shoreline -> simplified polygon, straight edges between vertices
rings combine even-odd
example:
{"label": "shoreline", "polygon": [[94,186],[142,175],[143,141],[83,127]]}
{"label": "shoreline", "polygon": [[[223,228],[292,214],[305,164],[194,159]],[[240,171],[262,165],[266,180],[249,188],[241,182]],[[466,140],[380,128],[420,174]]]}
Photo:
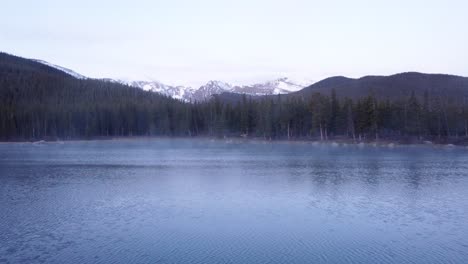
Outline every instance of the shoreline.
{"label": "shoreline", "polygon": [[361,140],[361,141],[345,138],[334,138],[326,140],[314,139],[267,139],[256,137],[249,138],[241,137],[224,137],[224,138],[205,136],[186,137],[170,136],[119,136],[117,137],[95,137],[87,138],[65,139],[45,139],[33,141],[29,140],[0,141],[0,144],[16,143],[31,144],[56,143],[61,144],[68,142],[81,142],[104,141],[119,141],[150,140],[186,140],[190,139],[195,140],[199,140],[222,141],[232,143],[252,142],[255,143],[294,143],[318,145],[346,146],[344,145],[361,146],[389,147],[418,145],[419,146],[429,146],[452,147],[468,147],[468,138],[464,138],[446,139],[437,141],[423,140],[388,139],[370,140]]}

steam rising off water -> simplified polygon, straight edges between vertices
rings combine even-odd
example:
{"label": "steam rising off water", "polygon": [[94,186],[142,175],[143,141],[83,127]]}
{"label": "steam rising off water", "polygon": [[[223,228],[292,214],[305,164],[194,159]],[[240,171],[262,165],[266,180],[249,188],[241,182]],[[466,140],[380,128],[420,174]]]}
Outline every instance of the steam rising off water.
{"label": "steam rising off water", "polygon": [[409,146],[392,148],[322,145],[303,143],[276,143],[167,139],[74,142],[34,144],[26,143],[0,144],[0,262],[87,263],[465,263],[468,259],[468,150],[460,148]]}

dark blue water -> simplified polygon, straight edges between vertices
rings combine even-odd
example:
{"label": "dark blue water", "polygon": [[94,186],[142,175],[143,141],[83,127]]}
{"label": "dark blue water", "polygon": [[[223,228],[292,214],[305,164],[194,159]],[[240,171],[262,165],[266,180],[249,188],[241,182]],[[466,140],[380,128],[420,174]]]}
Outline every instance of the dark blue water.
{"label": "dark blue water", "polygon": [[0,144],[0,263],[468,263],[468,150],[463,148],[423,147],[369,147],[281,143],[178,140],[126,140],[29,144]]}

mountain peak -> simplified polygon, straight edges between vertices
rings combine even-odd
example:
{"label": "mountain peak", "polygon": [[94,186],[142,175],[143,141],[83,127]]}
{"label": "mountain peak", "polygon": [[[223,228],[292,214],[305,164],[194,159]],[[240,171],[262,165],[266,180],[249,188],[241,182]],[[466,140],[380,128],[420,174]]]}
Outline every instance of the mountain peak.
{"label": "mountain peak", "polygon": [[232,85],[228,84],[228,83],[217,80],[211,80],[207,82],[208,83],[200,87],[200,89],[205,88],[205,89],[209,87],[213,88],[218,89],[218,88],[223,90],[228,91],[232,89]]}

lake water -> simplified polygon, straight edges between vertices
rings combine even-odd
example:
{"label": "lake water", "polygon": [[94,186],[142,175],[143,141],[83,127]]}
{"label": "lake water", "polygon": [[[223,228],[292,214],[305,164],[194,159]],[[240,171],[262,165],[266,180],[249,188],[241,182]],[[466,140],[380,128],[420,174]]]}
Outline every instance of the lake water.
{"label": "lake water", "polygon": [[452,148],[415,146],[395,147],[316,145],[309,143],[271,143],[176,139],[172,140],[155,139],[31,144],[27,143],[0,144],[0,263],[383,263],[468,263],[468,149]]}

